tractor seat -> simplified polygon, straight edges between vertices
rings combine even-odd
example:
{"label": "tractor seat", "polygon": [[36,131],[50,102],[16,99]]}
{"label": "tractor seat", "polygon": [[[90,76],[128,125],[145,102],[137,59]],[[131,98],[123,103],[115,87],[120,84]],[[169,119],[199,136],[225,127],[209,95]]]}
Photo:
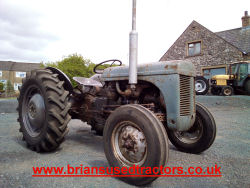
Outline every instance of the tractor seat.
{"label": "tractor seat", "polygon": [[79,77],[73,77],[73,80],[77,82],[78,84],[86,86],[94,86],[103,87],[103,84],[99,81],[95,80],[91,78]]}

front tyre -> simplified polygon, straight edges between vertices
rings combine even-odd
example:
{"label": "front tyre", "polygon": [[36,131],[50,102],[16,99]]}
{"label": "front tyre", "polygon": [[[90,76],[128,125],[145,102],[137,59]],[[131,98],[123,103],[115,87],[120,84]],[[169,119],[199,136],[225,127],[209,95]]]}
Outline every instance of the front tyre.
{"label": "front tyre", "polygon": [[233,93],[233,88],[230,86],[226,86],[222,88],[222,95],[225,96],[231,96]]}
{"label": "front tyre", "polygon": [[219,87],[211,87],[211,93],[214,95],[220,95],[221,91],[221,88]]}
{"label": "front tyre", "polygon": [[187,131],[174,131],[168,130],[168,135],[171,142],[175,147],[181,151],[189,153],[193,153],[195,154],[203,152],[211,146],[215,139],[216,133],[216,126],[215,121],[212,115],[212,114],[208,111],[209,110],[199,103],[196,103],[196,119],[194,125]]}
{"label": "front tyre", "polygon": [[[151,111],[146,108],[139,105],[125,105],[116,109],[108,118],[105,125],[104,130],[104,146],[105,154],[109,163],[111,167],[119,167],[120,169],[123,167],[132,167],[133,165],[143,167],[151,167],[152,170],[154,166],[159,168],[158,169],[166,163],[168,156],[168,140],[166,132],[162,124],[158,119]],[[154,181],[157,177],[121,177],[122,180],[134,185],[144,185]],[[151,175],[156,175],[160,173],[159,169],[157,172]],[[123,175],[132,175],[128,173],[126,174],[120,174]],[[145,174],[145,171],[143,171],[141,175]]]}
{"label": "front tyre", "polygon": [[20,91],[20,95],[18,99],[18,120],[20,123],[20,131],[23,135],[23,138],[26,142],[29,148],[38,152],[48,151],[52,151],[59,147],[68,131],[67,125],[71,118],[68,112],[71,106],[68,100],[69,98],[69,92],[64,89],[63,86],[64,82],[59,80],[57,74],[53,74],[50,70],[40,69],[42,70],[34,70],[23,80],[23,84]]}

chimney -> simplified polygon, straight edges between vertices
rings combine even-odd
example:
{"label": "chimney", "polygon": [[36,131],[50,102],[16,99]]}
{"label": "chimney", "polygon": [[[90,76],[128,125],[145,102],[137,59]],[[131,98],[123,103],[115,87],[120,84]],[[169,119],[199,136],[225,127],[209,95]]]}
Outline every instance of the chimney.
{"label": "chimney", "polygon": [[248,15],[248,11],[245,11],[245,15],[241,18],[242,20],[242,27],[250,26],[250,16]]}

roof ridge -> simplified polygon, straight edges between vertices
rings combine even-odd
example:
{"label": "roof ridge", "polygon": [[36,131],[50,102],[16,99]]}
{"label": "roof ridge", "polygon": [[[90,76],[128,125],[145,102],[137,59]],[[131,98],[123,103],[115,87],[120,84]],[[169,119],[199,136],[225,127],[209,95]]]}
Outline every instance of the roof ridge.
{"label": "roof ridge", "polygon": [[242,29],[244,27],[240,27],[238,28],[230,29],[222,31],[215,32],[213,33],[218,33],[230,31]]}
{"label": "roof ridge", "polygon": [[40,67],[40,63],[28,63],[22,62],[6,61],[0,61],[0,70],[9,71],[26,71],[24,72],[31,71],[32,69],[36,69]]}
{"label": "roof ridge", "polygon": [[[197,23],[201,26],[208,30],[208,31],[212,33],[221,39],[225,41],[225,42],[229,44],[241,52],[245,54],[246,52],[242,49],[237,46],[231,42],[225,39],[219,35],[217,34],[220,32],[213,32],[207,28],[196,21],[195,22]],[[241,28],[237,28],[235,29],[231,29],[234,30],[239,29]],[[227,31],[226,29],[225,31]],[[229,29],[228,31],[230,31]]]}
{"label": "roof ridge", "polygon": [[222,38],[236,47],[242,52],[245,54],[250,52],[249,40],[250,38],[250,26],[246,26],[248,27],[234,28],[236,29],[227,30],[219,32],[215,32],[216,35]]}

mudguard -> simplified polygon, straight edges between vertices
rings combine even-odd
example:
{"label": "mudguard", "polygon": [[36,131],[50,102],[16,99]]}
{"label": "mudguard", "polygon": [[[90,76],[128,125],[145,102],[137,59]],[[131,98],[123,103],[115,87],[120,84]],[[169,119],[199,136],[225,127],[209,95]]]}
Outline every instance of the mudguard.
{"label": "mudguard", "polygon": [[52,71],[54,73],[58,74],[58,76],[59,80],[64,81],[64,85],[63,85],[65,89],[66,90],[70,92],[71,93],[73,93],[73,86],[70,80],[66,74],[64,73],[59,69],[52,67],[46,67],[46,69],[48,69]]}

